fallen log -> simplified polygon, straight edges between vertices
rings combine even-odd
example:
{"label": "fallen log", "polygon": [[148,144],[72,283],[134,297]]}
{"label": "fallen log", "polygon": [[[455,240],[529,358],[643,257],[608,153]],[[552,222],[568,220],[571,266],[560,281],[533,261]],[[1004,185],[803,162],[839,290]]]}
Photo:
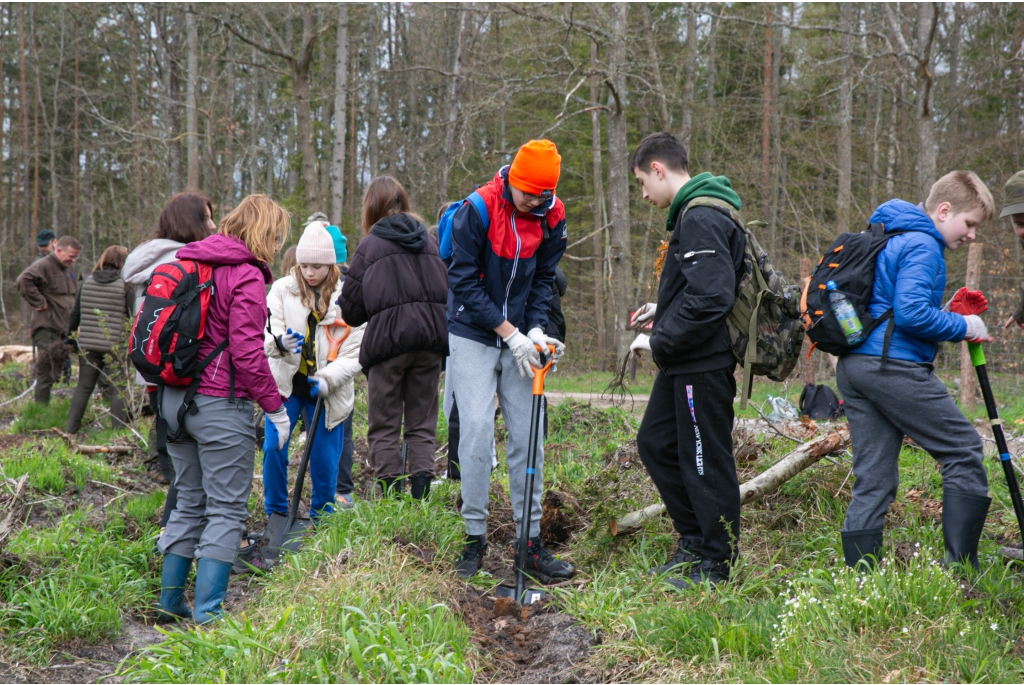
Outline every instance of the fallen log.
{"label": "fallen log", "polygon": [[[50,431],[62,439],[72,449],[81,454],[88,455],[105,453],[112,454],[131,454],[136,448],[132,446],[120,445],[87,445],[76,443],[70,435],[56,427],[52,427]],[[33,432],[44,433],[48,431],[42,430]]]}
{"label": "fallen log", "polygon": [[[797,447],[768,469],[740,486],[740,496],[741,504],[746,504],[754,501],[775,490],[788,480],[829,454],[845,449],[849,444],[849,428],[844,424],[838,424],[828,433]],[[663,514],[665,510],[664,504],[658,503],[627,514],[620,518],[612,517],[609,523],[610,532],[614,536],[635,532],[646,522]]]}

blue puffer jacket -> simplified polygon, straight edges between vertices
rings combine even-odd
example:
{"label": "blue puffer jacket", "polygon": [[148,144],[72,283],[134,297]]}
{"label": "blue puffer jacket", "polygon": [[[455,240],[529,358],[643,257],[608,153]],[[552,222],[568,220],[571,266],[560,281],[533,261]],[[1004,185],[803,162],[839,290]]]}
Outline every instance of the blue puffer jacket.
{"label": "blue puffer jacket", "polygon": [[[881,316],[892,306],[895,324],[887,357],[915,362],[931,362],[936,355],[937,341],[962,341],[966,332],[966,323],[961,315],[943,311],[942,298],[946,282],[946,268],[944,258],[945,243],[931,220],[920,207],[898,199],[893,199],[879,206],[871,217],[870,222],[883,224],[886,231],[909,231],[890,239],[877,258],[870,312],[873,317]],[[863,344],[852,350],[852,354],[882,356],[886,323],[877,327]]]}

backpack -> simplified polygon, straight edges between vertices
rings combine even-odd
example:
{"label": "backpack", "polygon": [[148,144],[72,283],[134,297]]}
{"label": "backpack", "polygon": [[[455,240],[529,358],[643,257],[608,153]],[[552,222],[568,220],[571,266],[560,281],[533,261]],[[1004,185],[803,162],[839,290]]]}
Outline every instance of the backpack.
{"label": "backpack", "polygon": [[827,385],[807,383],[801,393],[799,403],[801,416],[806,416],[812,419],[835,419],[844,415],[842,400],[838,399],[834,391]]}
{"label": "backpack", "polygon": [[[867,230],[855,233],[844,233],[837,237],[818,263],[804,287],[800,305],[808,337],[817,348],[827,353],[841,355],[862,344],[876,327],[887,321],[882,358],[886,357],[894,323],[891,308],[875,319],[868,310],[872,297],[877,256],[892,237],[906,231],[894,231],[886,233],[882,224],[870,224]],[[838,292],[844,294],[855,310],[864,330],[862,342],[850,345],[831,307],[826,284],[834,280]]]}
{"label": "backpack", "polygon": [[[228,346],[226,338],[200,361],[198,352],[204,333],[207,314],[214,289],[213,284],[213,267],[206,263],[193,260],[177,260],[157,266],[148,282],[143,302],[134,319],[129,340],[129,359],[146,381],[159,387],[162,401],[162,388],[166,386],[188,387],[183,403],[178,412],[179,433],[187,410],[198,388],[202,370]],[[231,399],[235,398],[233,366],[230,370]],[[158,431],[162,422],[165,431],[167,422],[159,420],[159,408],[162,402],[158,402]]]}
{"label": "backpack", "polygon": [[696,197],[689,202],[683,212],[695,207],[713,207],[728,214],[742,231],[745,239],[744,246],[743,272],[737,284],[735,302],[726,322],[727,329],[734,357],[744,370],[741,392],[740,408],[745,408],[751,392],[753,376],[762,375],[779,382],[784,381],[797,365],[805,332],[797,306],[800,287],[788,284],[781,273],[774,268],[767,253],[760,245],[751,229],[766,227],[766,222],[754,221],[745,224],[735,208],[725,201],[710,197]]}
{"label": "backpack", "polygon": [[450,262],[453,251],[452,228],[454,215],[466,202],[470,202],[476,209],[484,226],[485,232],[489,227],[489,213],[482,197],[475,190],[465,199],[451,203],[441,216],[438,223],[437,232],[440,256],[446,263]]}

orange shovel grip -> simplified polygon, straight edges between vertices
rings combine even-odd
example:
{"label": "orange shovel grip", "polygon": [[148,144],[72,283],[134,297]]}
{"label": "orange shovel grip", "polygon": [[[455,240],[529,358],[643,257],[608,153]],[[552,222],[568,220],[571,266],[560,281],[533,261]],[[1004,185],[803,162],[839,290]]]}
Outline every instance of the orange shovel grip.
{"label": "orange shovel grip", "polygon": [[[534,369],[534,375],[532,385],[532,395],[544,395],[544,382],[546,374],[552,367],[554,359],[554,353],[555,349],[554,345],[548,345],[547,363],[541,369]],[[538,344],[534,346],[539,352],[541,348]]]}
{"label": "orange shovel grip", "polygon": [[[326,358],[329,363],[335,361],[342,345],[349,335],[351,329],[344,321],[339,318],[332,323],[324,326],[325,333],[329,342],[328,352]],[[331,328],[342,328],[343,326],[344,330],[336,339],[331,333]]]}

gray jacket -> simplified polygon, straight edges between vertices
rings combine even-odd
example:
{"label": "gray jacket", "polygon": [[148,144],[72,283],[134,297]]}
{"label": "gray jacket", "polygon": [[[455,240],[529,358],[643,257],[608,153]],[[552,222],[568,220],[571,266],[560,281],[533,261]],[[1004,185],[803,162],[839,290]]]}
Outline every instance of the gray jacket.
{"label": "gray jacket", "polygon": [[134,289],[125,283],[116,270],[105,268],[91,274],[82,285],[77,294],[70,315],[69,330],[79,329],[79,346],[84,350],[104,353],[108,352],[124,339],[127,326],[133,316],[135,298]]}

